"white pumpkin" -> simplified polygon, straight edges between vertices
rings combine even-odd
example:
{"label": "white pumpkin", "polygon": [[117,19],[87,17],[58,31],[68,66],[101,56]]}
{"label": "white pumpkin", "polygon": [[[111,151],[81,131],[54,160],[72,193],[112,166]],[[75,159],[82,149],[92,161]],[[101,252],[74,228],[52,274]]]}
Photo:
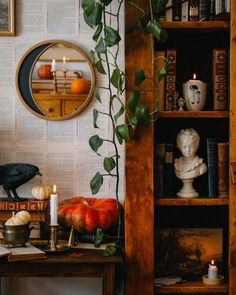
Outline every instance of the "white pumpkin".
{"label": "white pumpkin", "polygon": [[13,213],[12,217],[7,220],[5,224],[6,225],[22,225],[27,224],[30,220],[30,215],[28,211],[20,210],[22,211],[20,211],[16,214]]}
{"label": "white pumpkin", "polygon": [[40,200],[45,200],[49,198],[51,193],[52,193],[53,190],[51,186],[42,184],[38,184],[38,185],[33,186],[32,191],[32,196],[37,199]]}
{"label": "white pumpkin", "polygon": [[15,216],[15,218],[19,219],[19,222],[23,222],[20,224],[27,224],[30,220],[31,217],[29,212],[27,211],[21,210],[23,211],[19,211]]}

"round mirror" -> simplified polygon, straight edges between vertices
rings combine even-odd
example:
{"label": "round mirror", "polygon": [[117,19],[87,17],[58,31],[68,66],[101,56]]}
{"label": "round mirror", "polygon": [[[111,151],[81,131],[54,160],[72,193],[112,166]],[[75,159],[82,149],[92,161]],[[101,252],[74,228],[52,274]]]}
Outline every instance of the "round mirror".
{"label": "round mirror", "polygon": [[90,61],[86,54],[77,46],[69,42],[58,40],[49,40],[37,44],[28,50],[21,59],[18,66],[16,76],[16,84],[18,93],[23,103],[32,113],[41,118],[48,120],[62,120],[70,118],[77,115],[87,106],[93,95],[93,91],[95,82],[95,77],[94,70]]}

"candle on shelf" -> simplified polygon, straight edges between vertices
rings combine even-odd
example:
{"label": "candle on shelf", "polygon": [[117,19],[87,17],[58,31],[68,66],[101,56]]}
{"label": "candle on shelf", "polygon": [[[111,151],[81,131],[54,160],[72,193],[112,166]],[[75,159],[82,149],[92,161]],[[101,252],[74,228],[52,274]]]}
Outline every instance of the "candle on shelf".
{"label": "candle on shelf", "polygon": [[215,266],[214,261],[213,259],[209,265],[208,272],[208,279],[217,279],[218,277],[218,269],[216,265]]}
{"label": "candle on shelf", "polygon": [[186,104],[187,109],[190,111],[199,111],[203,109],[206,101],[207,84],[201,81],[196,79],[196,73],[193,74],[193,79],[188,80],[186,83],[183,83],[183,94]]}
{"label": "candle on shelf", "polygon": [[54,72],[56,71],[56,62],[54,58],[52,61],[51,67],[51,71]]}
{"label": "candle on shelf", "polygon": [[65,56],[63,58],[63,63],[62,68],[64,73],[66,70],[66,60],[67,60]]}
{"label": "candle on shelf", "polygon": [[58,225],[58,194],[56,192],[56,186],[54,183],[53,188],[53,192],[50,197],[50,225]]}

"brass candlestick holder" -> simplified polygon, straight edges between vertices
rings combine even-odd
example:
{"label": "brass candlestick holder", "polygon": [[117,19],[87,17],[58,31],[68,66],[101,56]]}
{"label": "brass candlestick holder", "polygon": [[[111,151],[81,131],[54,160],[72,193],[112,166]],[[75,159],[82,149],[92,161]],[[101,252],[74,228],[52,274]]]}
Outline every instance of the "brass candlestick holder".
{"label": "brass candlestick holder", "polygon": [[56,94],[57,92],[57,82],[56,75],[56,71],[52,71],[53,77],[53,89],[52,94]]}
{"label": "brass candlestick holder", "polygon": [[58,237],[58,225],[50,225],[50,235],[49,246],[51,251],[57,251]]}
{"label": "brass candlestick holder", "polygon": [[64,94],[67,93],[66,88],[66,72],[64,69],[63,74],[63,80],[64,78],[63,83],[63,92]]}

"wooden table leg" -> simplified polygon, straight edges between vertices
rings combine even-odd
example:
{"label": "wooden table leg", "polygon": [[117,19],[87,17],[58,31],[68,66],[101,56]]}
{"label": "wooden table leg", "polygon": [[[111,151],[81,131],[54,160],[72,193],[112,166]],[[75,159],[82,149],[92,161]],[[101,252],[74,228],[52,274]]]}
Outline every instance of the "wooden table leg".
{"label": "wooden table leg", "polygon": [[103,276],[103,295],[114,295],[115,293],[115,265],[113,264],[106,264],[104,265]]}

